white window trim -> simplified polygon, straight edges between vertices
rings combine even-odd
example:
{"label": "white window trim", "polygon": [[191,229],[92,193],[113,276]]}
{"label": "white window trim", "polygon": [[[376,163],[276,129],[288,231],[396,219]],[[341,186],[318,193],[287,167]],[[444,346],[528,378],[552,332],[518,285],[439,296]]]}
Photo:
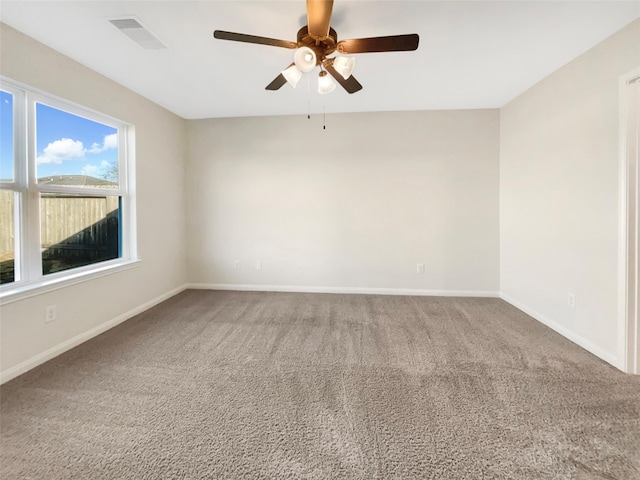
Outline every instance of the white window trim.
{"label": "white window trim", "polygon": [[[5,304],[131,268],[140,263],[137,250],[135,168],[135,127],[125,122],[13,80],[0,76],[0,85],[2,89],[12,94],[14,102],[14,182],[1,182],[0,186],[15,191],[21,198],[16,207],[16,268],[22,275],[21,280],[0,286],[0,303]],[[96,188],[77,188],[38,184],[36,170],[35,111],[36,102],[85,118],[112,126],[118,130],[119,188],[114,191]],[[39,197],[43,193],[61,193],[103,196],[121,196],[121,257],[43,276],[41,269]],[[35,237],[36,242],[28,242]]]}
{"label": "white window trim", "polygon": [[4,305],[49,292],[64,288],[137,267],[141,263],[141,259],[123,261],[118,259],[98,263],[86,266],[63,271],[47,275],[41,282],[21,283],[19,286],[0,292],[0,305]]}

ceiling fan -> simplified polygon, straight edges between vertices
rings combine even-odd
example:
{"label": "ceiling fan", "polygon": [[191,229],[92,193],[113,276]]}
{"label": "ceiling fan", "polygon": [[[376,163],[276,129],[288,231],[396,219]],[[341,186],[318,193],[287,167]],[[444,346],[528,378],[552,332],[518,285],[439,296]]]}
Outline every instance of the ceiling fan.
{"label": "ceiling fan", "polygon": [[214,38],[219,39],[295,49],[294,61],[267,86],[265,90],[278,90],[287,82],[295,87],[303,73],[312,71],[316,66],[320,67],[318,86],[319,93],[330,93],[336,86],[327,75],[327,71],[349,94],[362,90],[362,86],[352,75],[356,59],[342,56],[329,57],[332,53],[349,54],[401,51],[412,51],[417,49],[420,37],[416,34],[410,34],[363,38],[338,41],[337,32],[330,26],[333,4],[333,0],[306,0],[308,24],[297,31],[297,42],[218,30],[214,30]]}

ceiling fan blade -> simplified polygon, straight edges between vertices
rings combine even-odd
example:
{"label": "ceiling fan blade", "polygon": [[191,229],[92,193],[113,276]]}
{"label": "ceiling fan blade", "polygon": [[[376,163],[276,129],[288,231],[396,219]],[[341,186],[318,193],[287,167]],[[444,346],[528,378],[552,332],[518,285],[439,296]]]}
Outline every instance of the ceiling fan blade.
{"label": "ceiling fan blade", "polygon": [[256,44],[266,45],[292,49],[297,49],[297,43],[283,40],[244,34],[224,31],[218,30],[214,30],[214,37],[218,39],[242,42]]}
{"label": "ceiling fan blade", "polygon": [[[288,82],[282,73],[280,73],[270,84],[265,87],[266,90],[269,90],[274,91],[279,89]],[[291,63],[287,68],[292,67],[290,66],[295,65],[295,63]]]}
{"label": "ceiling fan blade", "polygon": [[418,49],[419,39],[418,34],[408,34],[404,35],[398,35],[379,37],[364,38],[347,40],[340,41],[337,46],[338,52],[345,54],[368,53],[379,52],[402,51],[412,51]]}
{"label": "ceiling fan blade", "polygon": [[279,74],[270,84],[265,87],[266,90],[270,90],[274,91],[279,89],[284,85],[288,82],[287,81],[283,75]]}
{"label": "ceiling fan blade", "polygon": [[333,0],[307,0],[307,9],[308,31],[309,35],[313,38],[320,39],[324,39],[328,37],[330,27],[333,3]]}
{"label": "ceiling fan blade", "polygon": [[327,72],[331,74],[334,79],[350,94],[352,94],[362,89],[362,85],[352,75],[346,79],[339,73],[335,69],[333,66],[333,57],[325,61],[323,65]]}

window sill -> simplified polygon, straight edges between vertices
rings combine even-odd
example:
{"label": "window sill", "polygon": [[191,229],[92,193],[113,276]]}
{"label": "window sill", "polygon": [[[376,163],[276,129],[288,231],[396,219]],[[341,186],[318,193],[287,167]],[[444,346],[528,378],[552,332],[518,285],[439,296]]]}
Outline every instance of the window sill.
{"label": "window sill", "polygon": [[140,259],[119,261],[96,267],[84,271],[69,273],[53,278],[45,278],[37,282],[27,284],[11,286],[4,290],[0,291],[0,304],[4,305],[48,292],[57,290],[105,276],[137,267],[141,261]]}

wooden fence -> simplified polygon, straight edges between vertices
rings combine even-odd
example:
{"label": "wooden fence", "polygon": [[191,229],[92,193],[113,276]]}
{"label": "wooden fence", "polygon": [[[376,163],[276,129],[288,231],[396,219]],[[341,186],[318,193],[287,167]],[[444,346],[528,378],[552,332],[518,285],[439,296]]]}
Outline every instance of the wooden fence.
{"label": "wooden fence", "polygon": [[119,197],[110,196],[106,197],[57,196],[42,196],[41,201],[41,244],[43,249],[54,247],[58,245],[77,246],[103,244],[102,240],[106,235],[107,222],[108,214],[118,210]]}
{"label": "wooden fence", "polygon": [[13,191],[1,190],[0,193],[0,261],[4,261],[8,259],[13,259],[14,253],[14,227]]}

